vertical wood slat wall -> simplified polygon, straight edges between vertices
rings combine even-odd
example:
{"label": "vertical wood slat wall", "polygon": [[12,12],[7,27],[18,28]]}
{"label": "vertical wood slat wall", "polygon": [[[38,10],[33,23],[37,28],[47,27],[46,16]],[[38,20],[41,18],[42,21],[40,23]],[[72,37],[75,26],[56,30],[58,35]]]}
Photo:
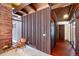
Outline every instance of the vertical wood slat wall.
{"label": "vertical wood slat wall", "polygon": [[76,28],[75,30],[76,34],[75,32],[76,36],[76,52],[78,52],[79,54],[79,19],[76,19]]}
{"label": "vertical wood slat wall", "polygon": [[[50,14],[50,9],[48,6],[48,8],[38,11],[34,13],[30,14],[26,16],[21,17],[23,18],[23,37],[24,37],[29,40],[29,44],[30,44],[34,47],[40,50],[49,54],[51,51],[51,46],[50,33],[50,19],[51,21]],[[46,36],[43,36],[44,35]]]}
{"label": "vertical wood slat wall", "polygon": [[12,19],[11,21],[12,14],[11,16],[12,12],[11,14],[12,9],[7,6],[3,4],[0,4],[0,49],[4,49],[2,48],[6,45],[11,46],[12,42]]}
{"label": "vertical wood slat wall", "polygon": [[75,31],[76,41],[75,39],[76,43],[76,45],[75,43],[76,47],[75,49],[78,54],[79,52],[79,8],[75,13],[76,18],[75,21],[76,22],[75,27]]}

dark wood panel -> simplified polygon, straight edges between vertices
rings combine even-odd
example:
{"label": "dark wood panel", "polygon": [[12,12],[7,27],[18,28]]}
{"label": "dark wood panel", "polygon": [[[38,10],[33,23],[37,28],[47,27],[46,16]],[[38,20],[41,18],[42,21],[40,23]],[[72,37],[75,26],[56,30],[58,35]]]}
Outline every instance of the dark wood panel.
{"label": "dark wood panel", "polygon": [[76,52],[79,53],[79,19],[76,19]]}
{"label": "dark wood panel", "polygon": [[36,12],[36,48],[39,49],[40,49],[40,44],[41,46],[40,41],[40,12]]}
{"label": "dark wood panel", "polygon": [[30,44],[32,44],[32,22],[31,19],[32,21],[31,15],[30,13],[28,16],[28,39]]}
{"label": "dark wood panel", "polygon": [[34,13],[33,16],[33,44],[35,47],[36,43],[36,13]]}
{"label": "dark wood panel", "polygon": [[[25,32],[24,34],[25,30],[25,17],[22,17],[22,37],[25,37]],[[27,32],[27,31],[26,30],[26,32]]]}
{"label": "dark wood panel", "polygon": [[[50,32],[50,20],[51,20],[50,16],[50,12],[47,12],[48,11],[50,11],[50,9],[49,7],[46,12],[48,13],[45,14],[47,15],[46,17],[47,21],[46,22],[47,26],[46,24],[47,29],[46,34],[47,32],[46,38],[47,36],[47,40],[45,41],[47,41],[46,45],[47,43],[47,52],[50,53],[51,53],[51,45]],[[48,18],[48,16],[49,16],[49,17]]]}
{"label": "dark wood panel", "polygon": [[[24,20],[23,21],[25,24],[23,25],[25,28],[23,28],[24,29],[23,33],[26,39],[27,38],[29,40],[29,44],[31,44],[34,47],[44,52],[49,53],[51,52],[51,40],[50,40],[50,8],[48,8],[38,11],[37,12],[30,14],[26,16],[23,16],[24,17]],[[26,33],[28,34],[26,35]],[[26,28],[28,28],[26,29]],[[28,36],[26,37],[26,36]],[[27,21],[28,20],[28,21]],[[24,33],[25,33],[25,34]]]}
{"label": "dark wood panel", "polygon": [[40,26],[41,26],[40,28],[41,34],[40,32],[41,37],[40,35],[41,44],[41,48],[40,46],[42,52],[43,50],[44,52],[43,47],[43,19],[44,21],[43,16],[43,11],[39,12],[41,13],[41,16],[40,23],[41,21]]}
{"label": "dark wood panel", "polygon": [[76,16],[75,23],[76,21],[75,28],[75,38],[76,36],[75,43],[76,41],[75,47],[76,45],[75,50],[78,54],[79,52],[79,8],[77,11],[76,9],[75,16]]}
{"label": "dark wood panel", "polygon": [[[47,44],[47,38],[46,37],[47,33],[47,29],[46,24],[48,24],[50,23],[46,23],[47,17],[47,16],[51,16],[49,15],[47,15],[47,9],[45,10],[43,10],[43,20],[44,18],[43,23],[43,34],[45,34],[45,36],[43,36],[43,44],[46,44],[44,45],[43,46],[44,52],[47,52],[47,46],[46,48]],[[48,14],[49,14],[49,13],[48,12]],[[45,14],[46,14],[46,15],[45,16]],[[50,18],[49,19],[50,21]]]}

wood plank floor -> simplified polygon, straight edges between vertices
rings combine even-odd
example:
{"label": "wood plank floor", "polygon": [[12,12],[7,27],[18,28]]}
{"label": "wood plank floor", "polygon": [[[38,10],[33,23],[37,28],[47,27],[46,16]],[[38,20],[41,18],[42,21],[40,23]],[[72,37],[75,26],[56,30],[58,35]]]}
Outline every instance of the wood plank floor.
{"label": "wood plank floor", "polygon": [[58,41],[55,47],[52,51],[52,55],[57,56],[75,56],[76,55],[74,50],[70,44],[69,42],[65,41]]}

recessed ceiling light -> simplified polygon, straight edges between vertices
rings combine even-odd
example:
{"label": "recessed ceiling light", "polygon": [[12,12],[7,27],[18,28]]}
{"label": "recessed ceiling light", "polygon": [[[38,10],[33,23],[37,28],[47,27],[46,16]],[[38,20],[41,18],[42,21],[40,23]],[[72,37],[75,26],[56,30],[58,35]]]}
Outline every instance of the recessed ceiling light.
{"label": "recessed ceiling light", "polygon": [[67,14],[66,13],[63,17],[64,19],[68,19],[69,15]]}
{"label": "recessed ceiling light", "polygon": [[21,3],[12,3],[12,7],[16,8],[17,7],[21,5]]}

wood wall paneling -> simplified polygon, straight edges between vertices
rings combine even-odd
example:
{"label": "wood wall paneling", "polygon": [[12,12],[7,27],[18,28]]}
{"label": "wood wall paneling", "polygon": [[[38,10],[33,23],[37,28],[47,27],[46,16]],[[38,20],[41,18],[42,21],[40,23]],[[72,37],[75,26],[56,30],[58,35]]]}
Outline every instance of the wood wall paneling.
{"label": "wood wall paneling", "polygon": [[40,46],[40,37],[41,39],[40,34],[40,12],[36,12],[36,48],[38,49],[42,48]]}
{"label": "wood wall paneling", "polygon": [[28,39],[30,44],[32,44],[32,23],[31,18],[31,14],[29,14],[28,17],[28,29],[27,27],[28,31]]}
{"label": "wood wall paneling", "polygon": [[35,47],[36,43],[36,13],[33,13],[33,44]]}
{"label": "wood wall paneling", "polygon": [[[46,45],[47,47],[46,47],[47,48],[47,51],[49,53],[51,52],[51,40],[50,40],[50,20],[52,19],[50,18],[50,12],[49,12],[50,11],[50,8],[47,9],[47,11],[46,11],[47,13],[46,13],[47,16],[46,16],[47,21],[46,21],[46,27],[47,27],[46,33],[47,33],[46,38],[47,38],[47,43],[46,44],[48,44]],[[48,12],[47,12],[48,11]]]}
{"label": "wood wall paneling", "polygon": [[24,28],[25,22],[24,24],[25,20],[24,22],[24,17],[22,17],[22,37],[24,37]]}
{"label": "wood wall paneling", "polygon": [[78,19],[79,15],[79,8],[75,13],[76,17],[76,21],[75,19],[76,23],[75,28],[76,26],[75,30],[76,40],[76,48],[75,48],[77,53],[79,53],[79,17]]}
{"label": "wood wall paneling", "polygon": [[[29,40],[29,44],[31,44],[31,46],[32,46],[44,52],[49,53],[51,52],[51,40],[50,40],[50,8],[49,7],[45,9],[36,12],[31,14],[28,14],[29,15],[23,16],[23,18],[24,20],[23,20],[23,23],[24,24],[23,27],[25,27],[25,28],[23,32],[24,35],[23,36],[25,36],[25,38],[27,38]],[[28,28],[26,29],[26,28]],[[27,33],[27,35],[26,34]],[[25,33],[25,34],[24,33]]]}
{"label": "wood wall paneling", "polygon": [[11,8],[8,8],[10,7],[3,5],[5,4],[0,4],[0,50],[6,45],[8,45],[10,47],[12,44],[12,22],[11,18],[12,14],[11,16],[11,10],[12,12]]}
{"label": "wood wall paneling", "polygon": [[79,53],[79,19],[76,19],[76,52]]}

